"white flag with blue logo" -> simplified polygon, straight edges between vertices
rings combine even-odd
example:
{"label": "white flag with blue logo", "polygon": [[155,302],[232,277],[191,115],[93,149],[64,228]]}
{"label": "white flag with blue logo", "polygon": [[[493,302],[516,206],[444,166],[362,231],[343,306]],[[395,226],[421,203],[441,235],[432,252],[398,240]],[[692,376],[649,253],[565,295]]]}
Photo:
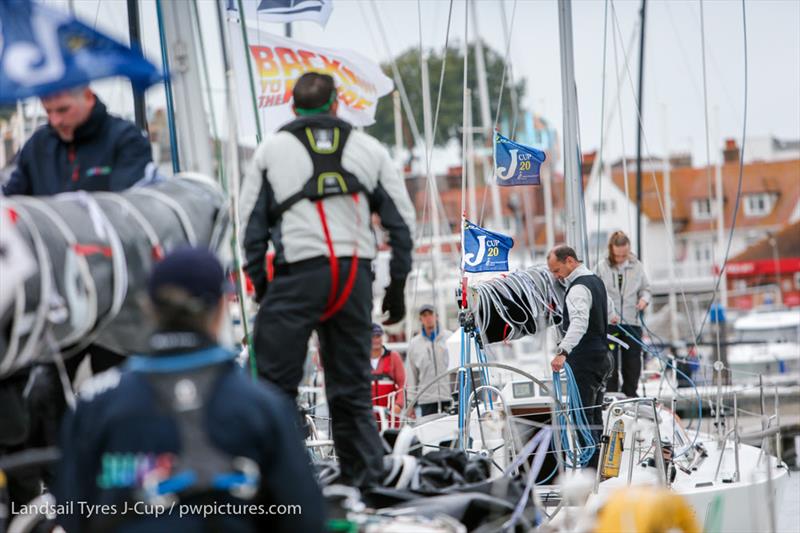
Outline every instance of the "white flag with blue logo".
{"label": "white flag with blue logo", "polygon": [[495,131],[494,140],[494,165],[497,184],[501,186],[536,185],[540,184],[540,167],[546,158],[545,153],[535,148],[516,143]]}
{"label": "white flag with blue logo", "polygon": [[490,231],[464,219],[464,246],[463,255],[464,271],[472,272],[508,271],[508,254],[514,243],[513,238],[508,236]]}
{"label": "white flag with blue logo", "polygon": [[[242,0],[246,18],[254,22],[257,19],[264,22],[286,23],[304,20],[313,21],[325,27],[333,9],[332,0]],[[239,0],[224,0],[228,12],[238,12]]]}

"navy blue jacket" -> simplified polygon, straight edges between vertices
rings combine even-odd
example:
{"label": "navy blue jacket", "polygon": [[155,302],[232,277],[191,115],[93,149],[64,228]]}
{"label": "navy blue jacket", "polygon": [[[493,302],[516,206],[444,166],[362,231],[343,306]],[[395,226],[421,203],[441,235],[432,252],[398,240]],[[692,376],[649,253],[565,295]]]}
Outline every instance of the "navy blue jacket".
{"label": "navy blue jacket", "polygon": [[3,188],[4,195],[49,195],[76,190],[99,191],[119,191],[130,187],[143,177],[146,165],[152,161],[152,152],[150,143],[133,123],[109,114],[104,105],[98,98],[87,122],[76,128],[73,141],[68,143],[61,140],[53,128],[48,125],[39,128],[24,145],[19,156],[18,165]]}
{"label": "navy blue jacket", "polygon": [[[217,531],[234,532],[276,531],[309,532],[323,531],[325,506],[296,425],[296,410],[284,394],[268,384],[253,381],[228,355],[209,361],[207,344],[203,349],[131,359],[121,371],[114,369],[94,377],[82,391],[76,410],[65,418],[62,430],[62,458],[53,492],[59,505],[73,505],[58,520],[69,533],[88,531],[145,532]],[[171,366],[178,373],[199,368],[205,365],[221,365],[206,412],[206,435],[214,447],[233,457],[246,457],[259,464],[261,481],[258,493],[252,500],[237,499],[228,493],[215,493],[212,499],[182,499],[170,510],[169,503],[161,516],[155,516],[158,510],[147,506],[136,496],[143,471],[152,470],[166,458],[180,456],[182,447],[176,422],[158,405],[147,371],[162,372]],[[180,516],[180,512],[192,509],[181,505],[216,503],[207,514]],[[237,508],[226,506],[261,505],[265,513],[237,514]],[[278,512],[283,505],[301,506],[301,514],[266,514]],[[89,505],[108,505],[104,513],[88,518]],[[210,345],[210,353],[224,353],[218,347]],[[137,362],[156,367],[142,370]]]}

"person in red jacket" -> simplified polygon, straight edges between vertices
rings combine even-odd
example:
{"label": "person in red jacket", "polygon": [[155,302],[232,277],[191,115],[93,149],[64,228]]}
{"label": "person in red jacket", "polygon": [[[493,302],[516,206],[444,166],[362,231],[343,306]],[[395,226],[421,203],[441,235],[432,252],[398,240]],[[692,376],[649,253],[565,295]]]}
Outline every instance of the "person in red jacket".
{"label": "person in red jacket", "polygon": [[[372,323],[372,339],[370,358],[372,370],[372,400],[374,406],[389,408],[390,404],[394,415],[398,417],[394,419],[392,426],[399,427],[399,416],[404,405],[404,391],[406,379],[404,364],[402,359],[398,352],[388,350],[383,344],[383,329],[378,323]],[[392,403],[392,393],[394,399]]]}

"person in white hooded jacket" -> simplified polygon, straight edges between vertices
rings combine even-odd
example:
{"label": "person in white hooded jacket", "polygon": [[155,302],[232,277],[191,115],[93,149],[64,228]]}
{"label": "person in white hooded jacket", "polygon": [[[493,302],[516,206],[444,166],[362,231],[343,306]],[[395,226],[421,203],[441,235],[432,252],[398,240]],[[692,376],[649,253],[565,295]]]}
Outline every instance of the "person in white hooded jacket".
{"label": "person in white hooded jacket", "polygon": [[651,299],[650,285],[642,263],[630,250],[630,240],[624,232],[616,231],[611,235],[608,245],[608,256],[599,262],[596,270],[598,275],[602,280],[618,314],[610,319],[609,334],[618,337],[630,347],[626,349],[619,345],[615,346],[613,356],[614,367],[607,383],[607,391],[621,391],[629,397],[635,397],[641,372],[641,347],[619,328],[617,324],[641,339],[642,329],[639,324],[639,313],[643,312],[649,304]]}

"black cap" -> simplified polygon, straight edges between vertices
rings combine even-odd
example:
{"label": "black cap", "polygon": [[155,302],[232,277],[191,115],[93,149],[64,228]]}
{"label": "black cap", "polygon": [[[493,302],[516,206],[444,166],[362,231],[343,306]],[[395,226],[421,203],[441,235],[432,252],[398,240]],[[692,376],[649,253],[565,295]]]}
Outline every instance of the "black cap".
{"label": "black cap", "polygon": [[231,284],[227,279],[223,268],[216,256],[209,250],[204,248],[184,247],[172,251],[160,262],[156,264],[151,273],[148,284],[148,293],[151,300],[155,305],[165,302],[164,298],[169,289],[177,289],[190,298],[199,302],[206,308],[210,308],[216,305],[224,294],[232,292]]}

